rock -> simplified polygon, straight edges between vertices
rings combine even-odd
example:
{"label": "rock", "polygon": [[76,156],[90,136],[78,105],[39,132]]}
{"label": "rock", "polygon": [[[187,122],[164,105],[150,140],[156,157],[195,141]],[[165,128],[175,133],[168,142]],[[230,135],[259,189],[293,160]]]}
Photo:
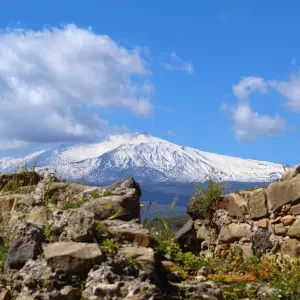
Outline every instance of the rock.
{"label": "rock", "polygon": [[73,287],[69,285],[70,286],[64,286],[60,291],[61,296],[62,300],[78,300],[82,299],[80,294],[81,294],[79,289],[73,288]]}
{"label": "rock", "polygon": [[247,214],[247,203],[244,198],[240,196],[241,195],[234,193],[233,193],[226,195],[222,195],[221,198],[214,202],[214,208],[217,209],[222,209],[226,210],[231,217],[236,217],[243,216]]}
{"label": "rock", "polygon": [[274,225],[274,230],[275,234],[281,236],[285,236],[286,234],[286,230],[283,224],[281,223],[277,224]]}
{"label": "rock", "polygon": [[284,255],[291,256],[289,257],[295,258],[299,258],[300,256],[300,242],[296,239],[285,239],[281,245],[280,252]]}
{"label": "rock", "polygon": [[150,233],[148,229],[142,228],[144,227],[140,224],[132,222],[127,222],[119,220],[109,220],[104,222],[108,227],[108,232],[115,238],[120,241],[126,241],[139,245],[139,246],[148,247],[150,242]]}
{"label": "rock", "polygon": [[297,176],[292,179],[281,182],[276,182],[269,185],[267,189],[267,196],[268,206],[269,212],[273,212],[276,211],[284,205],[287,204],[292,203],[300,199],[300,176]]}
{"label": "rock", "polygon": [[176,264],[170,261],[161,261],[161,264],[163,268],[166,272],[172,272],[174,268],[175,265]]}
{"label": "rock", "polygon": [[231,247],[232,253],[237,255],[241,253],[244,261],[247,261],[253,257],[253,254],[252,245],[247,245],[233,244]]}
{"label": "rock", "polygon": [[265,189],[257,189],[248,194],[246,200],[247,198],[249,213],[251,218],[253,219],[257,219],[265,217],[268,215],[267,203],[266,198],[266,193]]}
{"label": "rock", "polygon": [[196,230],[194,226],[194,221],[190,218],[183,227],[176,233],[175,238],[175,239],[179,244],[183,250],[199,253],[201,249],[201,240],[198,240]]}
{"label": "rock", "polygon": [[296,205],[291,206],[290,211],[291,214],[295,215],[299,215],[300,213],[300,204],[296,204]]}
{"label": "rock", "polygon": [[147,277],[151,276],[154,272],[154,262],[155,264],[154,252],[152,248],[139,247],[125,246],[119,250],[119,255],[124,255],[127,259],[131,260],[135,260],[139,267],[140,268],[144,271],[145,271]]}
{"label": "rock", "polygon": [[287,216],[283,216],[281,219],[281,223],[282,222],[284,226],[288,226],[292,225],[295,221],[296,220],[294,216],[289,215],[285,215]]}
{"label": "rock", "polygon": [[124,179],[121,180],[115,183],[108,186],[103,187],[94,189],[92,190],[96,190],[101,196],[109,194],[123,196],[127,198],[139,198],[142,194],[141,189],[138,183],[131,177],[130,178]]}
{"label": "rock", "polygon": [[280,223],[281,222],[281,218],[279,215],[277,218],[273,219],[270,220],[270,223],[273,224]]}
{"label": "rock", "polygon": [[219,235],[219,241],[222,242],[230,242],[238,240],[245,237],[250,239],[251,235],[250,225],[249,225],[245,223],[238,224],[236,223],[231,223],[231,224],[223,226],[221,228]]}
{"label": "rock", "polygon": [[10,300],[12,299],[10,293],[7,289],[3,289],[0,294],[0,300]]}
{"label": "rock", "polygon": [[41,180],[40,176],[37,173],[33,172],[20,172],[16,173],[0,174],[0,192],[9,191],[13,191],[20,187],[24,186],[35,185]]}
{"label": "rock", "polygon": [[65,242],[57,242],[55,243],[48,244],[43,247],[45,259],[47,260],[48,265],[52,267],[53,269],[62,270],[69,274],[76,274],[83,275],[88,273],[92,266],[102,261],[103,256],[98,244],[94,243],[87,243]]}
{"label": "rock", "polygon": [[260,255],[261,255],[266,252],[267,249],[271,249],[273,246],[272,242],[270,240],[270,232],[269,234],[268,230],[259,228],[257,231],[253,232],[252,237],[253,248],[255,252],[255,254]]}
{"label": "rock", "polygon": [[134,219],[140,219],[140,204],[138,198],[128,198],[125,196],[106,196],[108,197],[103,197],[87,202],[82,205],[82,209],[87,210],[94,213],[96,220],[103,220],[108,219],[113,216],[115,219],[119,219],[127,221]]}
{"label": "rock", "polygon": [[43,231],[35,225],[27,223],[23,223],[17,230],[13,238],[9,248],[7,257],[6,266],[11,269],[21,269],[29,259],[36,259],[39,254],[40,254],[42,249],[41,246],[44,239]]}
{"label": "rock", "polygon": [[196,231],[197,239],[200,240],[205,240],[209,238],[211,234],[210,235],[210,231],[207,225],[206,224],[202,224],[202,222],[196,221],[195,220],[194,226]]}
{"label": "rock", "polygon": [[82,209],[69,209],[62,211],[54,211],[52,215],[53,223],[51,226],[51,233],[56,236],[55,241],[68,242],[66,241],[83,242],[93,242],[93,238],[94,220],[94,215],[92,212]]}
{"label": "rock", "polygon": [[34,206],[29,212],[29,213],[26,218],[26,222],[29,223],[33,224],[40,227],[43,227],[47,222],[48,217],[47,216],[47,211],[46,207],[42,206]]}
{"label": "rock", "polygon": [[14,203],[16,203],[19,198],[21,198],[20,196],[16,195],[6,195],[4,196],[0,196],[0,212],[4,213],[9,212],[10,212],[14,205]]}
{"label": "rock", "polygon": [[93,289],[93,295],[98,296],[111,295],[120,296],[120,289],[123,284],[121,282],[118,282],[110,284],[106,283],[98,283]]}
{"label": "rock", "polygon": [[261,228],[267,228],[268,226],[268,219],[264,219],[254,222],[255,225]]}
{"label": "rock", "polygon": [[300,165],[297,165],[295,168],[288,170],[284,173],[281,179],[281,181],[284,181],[289,180],[295,177],[300,174]]}
{"label": "rock", "polygon": [[51,269],[47,264],[47,262],[43,259],[31,260],[31,259],[26,262],[24,266],[17,274],[17,278],[23,281],[24,283],[29,282],[42,280],[44,281],[51,280],[52,278],[52,274]]}
{"label": "rock", "polygon": [[297,219],[289,229],[288,231],[288,235],[292,237],[298,237],[299,239],[300,235],[300,219]]}

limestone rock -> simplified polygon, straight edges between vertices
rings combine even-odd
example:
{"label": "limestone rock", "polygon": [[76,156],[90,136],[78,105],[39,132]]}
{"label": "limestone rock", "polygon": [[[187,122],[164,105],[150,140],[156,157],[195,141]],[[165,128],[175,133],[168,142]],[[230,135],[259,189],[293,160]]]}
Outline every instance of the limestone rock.
{"label": "limestone rock", "polygon": [[296,205],[291,206],[290,211],[291,214],[295,215],[299,215],[300,213],[300,204],[296,204]]}
{"label": "limestone rock", "polygon": [[41,252],[41,246],[44,239],[43,231],[35,225],[27,223],[23,223],[17,230],[13,238],[9,248],[7,257],[6,266],[11,269],[21,269],[29,259],[36,259]]}
{"label": "limestone rock", "polygon": [[297,176],[292,179],[281,182],[276,182],[269,185],[267,189],[267,196],[268,206],[269,212],[273,212],[277,210],[283,206],[284,205],[290,203],[292,203],[300,199],[300,176]]}
{"label": "limestone rock", "polygon": [[262,219],[253,223],[255,224],[255,225],[261,228],[267,228],[268,226],[268,219]]}
{"label": "limestone rock", "polygon": [[70,274],[87,274],[92,267],[94,265],[102,261],[103,256],[98,244],[94,243],[87,243],[65,242],[57,242],[55,243],[48,244],[43,247],[45,259],[47,260],[48,265],[57,270],[62,270]]}
{"label": "limestone rock", "polygon": [[47,215],[47,210],[45,206],[34,206],[29,212],[29,213],[26,218],[26,222],[29,223],[33,224],[37,226],[42,227],[47,223],[48,216]]}
{"label": "limestone rock", "polygon": [[281,245],[280,252],[284,255],[291,256],[289,257],[295,258],[299,258],[300,256],[300,242],[296,239],[287,239],[286,241],[285,239]]}
{"label": "limestone rock", "polygon": [[283,224],[281,223],[277,224],[274,225],[274,230],[275,234],[281,236],[285,236],[286,234],[286,230]]}
{"label": "limestone rock", "polygon": [[246,261],[252,258],[253,256],[253,254],[252,245],[247,245],[233,244],[231,247],[231,249],[233,254],[237,254],[241,253],[244,261]]}
{"label": "limestone rock", "polygon": [[197,238],[199,240],[205,240],[209,238],[210,236],[210,232],[208,227],[204,224],[200,225],[202,226],[195,226]]}
{"label": "limestone rock", "polygon": [[292,225],[295,221],[296,220],[294,216],[289,215],[285,215],[287,216],[283,216],[281,219],[281,223],[282,222],[284,226],[288,226]]}
{"label": "limestone rock", "polygon": [[115,183],[108,186],[95,188],[92,190],[96,190],[99,194],[99,195],[103,196],[107,194],[122,196],[129,198],[139,198],[141,195],[141,189],[138,183],[131,177],[129,178],[120,180]]}
{"label": "limestone rock", "polygon": [[150,242],[150,234],[149,230],[145,228],[140,224],[133,222],[127,222],[119,220],[108,220],[103,223],[106,224],[108,228],[108,232],[115,238],[120,241],[126,241],[139,245],[139,246],[148,247]]}
{"label": "limestone rock", "polygon": [[215,209],[222,209],[226,210],[231,217],[237,217],[242,216],[247,214],[247,203],[243,197],[238,194],[234,193],[229,194],[221,196],[222,197],[218,200],[214,202]]}
{"label": "limestone rock", "polygon": [[82,205],[82,209],[90,211],[94,213],[96,220],[104,220],[114,216],[114,218],[129,221],[127,220],[138,219],[140,218],[140,204],[138,198],[129,198],[125,196],[106,196],[87,202]]}
{"label": "limestone rock", "polygon": [[253,191],[249,194],[247,198],[250,217],[253,219],[257,219],[265,217],[268,215],[267,203],[266,198],[266,193],[265,189],[258,189]]}
{"label": "limestone rock", "polygon": [[288,231],[288,235],[292,237],[298,237],[299,239],[300,235],[300,219],[297,219],[289,229]]}
{"label": "limestone rock", "polygon": [[53,235],[57,237],[53,239],[57,241],[61,241],[88,242],[93,242],[94,214],[89,211],[81,209],[70,209],[62,211],[54,211],[52,215],[53,223],[51,226],[51,231]]}
{"label": "limestone rock", "polygon": [[245,223],[237,224],[239,223],[232,223],[228,225],[224,225],[221,229],[219,235],[219,241],[222,242],[229,242],[238,240],[242,238],[249,238],[250,240],[251,234],[250,225]]}

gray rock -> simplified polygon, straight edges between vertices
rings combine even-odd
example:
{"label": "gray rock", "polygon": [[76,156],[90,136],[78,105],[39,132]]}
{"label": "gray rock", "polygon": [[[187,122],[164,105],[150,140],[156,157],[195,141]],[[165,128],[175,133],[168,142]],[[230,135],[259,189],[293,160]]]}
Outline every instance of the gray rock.
{"label": "gray rock", "polygon": [[252,237],[253,248],[255,252],[255,254],[260,255],[266,252],[266,250],[271,249],[273,246],[272,242],[270,240],[270,234],[267,229],[263,229],[259,228],[259,229],[253,232]]}
{"label": "gray rock", "polygon": [[253,219],[257,219],[262,218],[268,215],[266,193],[265,189],[260,189],[253,191],[249,194],[247,198],[249,211],[250,217]]}
{"label": "gray rock", "polygon": [[300,219],[297,219],[291,226],[288,231],[288,235],[291,237],[293,237],[300,238]]}
{"label": "gray rock", "polygon": [[29,223],[33,224],[37,226],[42,227],[47,223],[48,216],[47,215],[47,210],[45,206],[34,206],[29,212],[29,213],[26,218],[26,222]]}
{"label": "gray rock", "polygon": [[289,257],[295,258],[299,258],[300,256],[300,242],[296,239],[285,239],[281,245],[280,252],[284,255],[291,256]]}
{"label": "gray rock", "polygon": [[13,238],[9,248],[7,257],[6,266],[11,269],[21,269],[25,265],[26,261],[32,259],[36,259],[39,254],[40,254],[42,249],[41,246],[44,239],[43,231],[37,226],[32,224],[27,223],[23,223],[17,230]]}
{"label": "gray rock", "polygon": [[220,200],[215,201],[215,209],[223,209],[227,211],[229,216],[234,217],[238,217],[243,216],[247,214],[247,203],[243,197],[238,194],[234,193],[229,194],[221,196]]}
{"label": "gray rock", "polygon": [[104,220],[108,219],[112,217],[116,219],[126,220],[126,221],[134,219],[140,219],[140,204],[138,198],[129,198],[125,196],[106,196],[84,203],[81,208],[89,211],[94,213],[96,220]]}
{"label": "gray rock", "polygon": [[269,212],[273,212],[276,211],[286,204],[292,203],[300,199],[300,176],[297,176],[292,179],[281,182],[276,182],[269,185],[267,189],[267,196],[268,208]]}
{"label": "gray rock", "polygon": [[93,230],[95,221],[94,220],[94,214],[89,211],[81,209],[70,209],[62,211],[53,211],[52,218],[53,222],[51,226],[51,231],[53,235],[57,237],[56,240],[59,241],[89,242],[93,242]]}
{"label": "gray rock", "polygon": [[150,233],[148,229],[144,228],[143,227],[142,225],[135,222],[127,222],[119,220],[107,220],[109,221],[104,221],[104,224],[106,224],[108,228],[108,232],[115,238],[121,242],[123,241],[127,241],[131,243],[139,245],[139,246],[148,247],[150,242]]}
{"label": "gray rock", "polygon": [[283,224],[281,223],[277,224],[274,225],[274,230],[275,234],[281,236],[285,236],[286,234],[286,230]]}
{"label": "gray rock", "polygon": [[233,244],[231,247],[232,252],[236,254],[240,254],[241,252],[244,261],[247,261],[252,258],[254,254],[253,253],[252,245],[247,245]]}
{"label": "gray rock", "polygon": [[249,224],[243,223],[240,224],[236,223],[230,223],[232,224],[222,226],[219,235],[219,241],[221,242],[225,242],[236,241],[242,238],[251,238],[251,228]]}
{"label": "gray rock", "polygon": [[290,209],[290,213],[294,215],[299,215],[300,213],[300,204],[295,204],[297,205],[293,205]]}
{"label": "gray rock", "polygon": [[45,259],[47,260],[48,265],[57,270],[62,270],[69,274],[87,274],[92,267],[94,265],[101,262],[103,258],[103,256],[98,244],[94,243],[87,243],[65,242],[57,242],[55,243],[48,244],[43,247]]}

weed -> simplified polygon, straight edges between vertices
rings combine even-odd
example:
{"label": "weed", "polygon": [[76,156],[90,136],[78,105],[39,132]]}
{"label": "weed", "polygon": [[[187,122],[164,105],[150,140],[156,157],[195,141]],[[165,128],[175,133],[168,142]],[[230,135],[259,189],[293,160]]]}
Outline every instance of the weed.
{"label": "weed", "polygon": [[45,225],[44,230],[44,234],[46,241],[49,241],[51,236],[51,227],[49,223],[47,222]]}
{"label": "weed", "polygon": [[[102,197],[112,196],[115,195],[111,192],[107,190],[104,190],[103,194],[102,192]],[[99,198],[99,195],[98,196]]]}
{"label": "weed", "polygon": [[96,199],[100,197],[100,196],[97,190],[94,190],[88,193],[91,197],[92,199]]}
{"label": "weed", "polygon": [[7,249],[4,245],[0,245],[0,273],[3,273],[4,271],[5,264],[7,255]]}
{"label": "weed", "polygon": [[102,242],[101,247],[105,253],[109,256],[116,254],[120,248],[120,246],[115,239],[106,239]]}

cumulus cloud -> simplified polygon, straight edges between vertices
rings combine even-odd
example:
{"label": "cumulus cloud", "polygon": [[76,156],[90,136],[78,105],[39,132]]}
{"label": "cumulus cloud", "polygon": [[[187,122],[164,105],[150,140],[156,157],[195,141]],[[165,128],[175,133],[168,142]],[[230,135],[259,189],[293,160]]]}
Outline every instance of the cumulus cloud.
{"label": "cumulus cloud", "polygon": [[274,87],[283,97],[287,99],[287,107],[292,111],[296,112],[300,112],[300,77],[297,75],[292,75],[288,81],[270,81],[270,85]]}
{"label": "cumulus cloud", "polygon": [[180,71],[185,72],[189,74],[192,74],[193,72],[193,66],[191,63],[183,61],[176,53],[174,50],[169,56],[168,58],[169,62],[163,64],[164,68],[168,70],[176,71]]}
{"label": "cumulus cloud", "polygon": [[230,111],[234,125],[235,135],[237,139],[247,142],[255,142],[263,137],[275,137],[280,135],[286,130],[287,122],[278,115],[272,116],[266,114],[262,115],[257,112],[252,111],[249,98],[252,93],[257,92],[264,95],[268,93],[268,87],[269,83],[262,78],[252,76],[243,78],[236,84],[232,86],[233,93],[238,100],[236,106],[230,107],[226,104],[222,103],[221,109]]}
{"label": "cumulus cloud", "polygon": [[94,110],[124,108],[138,115],[149,115],[153,109],[151,98],[153,87],[150,80],[151,74],[147,68],[141,54],[140,48],[129,50],[121,47],[107,36],[94,34],[91,29],[85,29],[79,28],[74,25],[68,25],[61,28],[50,28],[39,31],[34,31],[22,29],[0,31],[0,148],[18,147],[30,143],[49,143],[77,141],[90,141],[103,137],[113,131],[119,131],[124,129],[110,124],[93,113]]}

